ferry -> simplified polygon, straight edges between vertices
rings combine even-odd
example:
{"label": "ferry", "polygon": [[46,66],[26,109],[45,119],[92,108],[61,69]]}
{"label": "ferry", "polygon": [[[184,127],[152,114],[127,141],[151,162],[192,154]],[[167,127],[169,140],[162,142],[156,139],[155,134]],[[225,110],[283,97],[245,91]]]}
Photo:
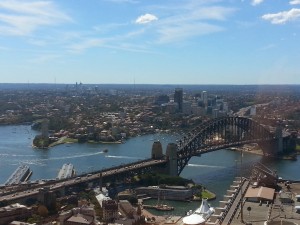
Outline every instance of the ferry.
{"label": "ferry", "polygon": [[27,181],[30,177],[32,173],[28,165],[20,165],[8,179],[5,183],[5,185],[13,185],[18,184],[22,182]]}
{"label": "ferry", "polygon": [[187,217],[186,215],[183,219],[183,224],[186,225],[204,225],[205,223],[215,211],[213,207],[209,207],[211,206],[207,203],[207,199],[202,199],[202,202],[200,207],[193,212],[192,211],[187,213]]}
{"label": "ferry", "polygon": [[74,166],[70,163],[66,164],[64,164],[61,169],[60,169],[58,174],[57,179],[65,179],[70,178],[74,176],[75,176],[75,171]]}
{"label": "ferry", "polygon": [[174,207],[166,205],[167,204],[158,204],[154,205],[143,205],[143,208],[154,209],[158,211],[170,211],[174,210]]}
{"label": "ferry", "polygon": [[170,211],[174,210],[174,207],[163,204],[157,204],[159,205],[155,205],[154,208],[155,209],[158,211]]}

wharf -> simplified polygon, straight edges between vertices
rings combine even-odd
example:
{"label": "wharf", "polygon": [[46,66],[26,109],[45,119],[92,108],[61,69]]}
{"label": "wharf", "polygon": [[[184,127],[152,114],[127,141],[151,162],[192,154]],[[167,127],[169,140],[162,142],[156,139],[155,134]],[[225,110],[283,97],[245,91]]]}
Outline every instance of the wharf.
{"label": "wharf", "polygon": [[[279,188],[283,194],[282,193],[282,197],[277,191],[275,194],[274,202],[269,204],[265,202],[261,204],[257,202],[250,202],[246,201],[243,207],[243,213],[244,217],[243,218],[244,224],[258,225],[262,224],[266,221],[273,222],[269,224],[280,224],[284,225],[289,224],[299,224],[300,218],[300,213],[296,213],[295,206],[300,206],[300,202],[296,200],[296,196],[300,191],[300,183],[291,183],[289,190],[283,183],[279,183]],[[232,224],[242,225],[240,217],[234,217]],[[251,212],[246,210],[251,206]],[[284,201],[280,199],[284,196]]]}
{"label": "wharf", "polygon": [[[230,190],[226,190],[228,195],[224,195],[224,201],[220,201],[220,207],[215,208],[216,212],[211,217],[209,221],[204,224],[209,225],[230,225],[228,224],[239,225],[249,224],[254,225],[260,225],[267,221],[273,222],[269,224],[299,224],[300,218],[300,213],[296,213],[295,206],[300,206],[300,201],[298,201],[296,197],[300,191],[300,183],[291,183],[288,188],[282,183],[278,184],[282,194],[280,196],[279,192],[275,192],[274,202],[269,202],[265,201],[261,202],[253,202],[241,200],[241,192],[244,197],[250,184],[248,180],[244,179],[242,184],[237,182],[238,178],[233,185],[230,186]],[[284,201],[280,198],[286,195]],[[243,205],[241,206],[241,201]]]}
{"label": "wharf", "polygon": [[224,196],[224,200],[220,202],[220,207],[215,207],[215,212],[205,224],[208,225],[219,225],[217,224],[227,225],[231,224],[235,216],[235,215],[240,213],[239,209],[240,205],[249,185],[249,180],[248,180],[244,178],[237,177],[234,181],[229,190],[227,190],[227,194]]}
{"label": "wharf", "polygon": [[64,164],[60,170],[58,174],[57,179],[65,179],[73,177],[75,174],[74,166],[73,165],[69,163],[70,164]]}
{"label": "wharf", "polygon": [[18,184],[22,182],[27,181],[30,177],[32,173],[28,165],[22,165],[18,167],[8,179],[5,183],[5,185],[13,185]]}
{"label": "wharf", "polygon": [[248,180],[244,180],[239,188],[235,193],[236,193],[231,200],[231,206],[229,203],[230,208],[227,213],[223,220],[222,225],[226,225],[231,224],[231,222],[238,211],[238,213],[239,215],[241,211],[238,210],[241,205],[241,203],[244,204],[243,199],[243,197],[246,192],[249,185],[249,181]]}

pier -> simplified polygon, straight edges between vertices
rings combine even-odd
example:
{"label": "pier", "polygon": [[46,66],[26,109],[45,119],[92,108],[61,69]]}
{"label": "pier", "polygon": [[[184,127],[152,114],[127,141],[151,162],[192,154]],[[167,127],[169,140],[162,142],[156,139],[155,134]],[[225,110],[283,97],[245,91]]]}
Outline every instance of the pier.
{"label": "pier", "polygon": [[28,180],[32,173],[28,165],[22,165],[18,167],[8,179],[5,183],[5,185],[15,185]]}
{"label": "pier", "polygon": [[300,213],[297,212],[297,207],[300,207],[300,203],[297,198],[297,195],[300,191],[300,187],[299,183],[291,183],[290,186],[285,186],[283,182],[278,184],[281,194],[275,192],[273,200],[259,200],[255,201],[247,200],[247,190],[251,189],[249,180],[244,178],[242,180],[237,177],[224,197],[224,200],[220,201],[220,206],[215,208],[215,212],[205,224],[208,225],[230,225],[228,224],[241,225],[246,224],[259,225],[267,222],[270,224],[298,224],[300,220]]}
{"label": "pier", "polygon": [[60,170],[58,174],[57,179],[65,179],[73,177],[75,174],[74,166],[73,165],[69,163],[70,164],[64,164]]}
{"label": "pier", "polygon": [[204,224],[211,225],[227,225],[231,224],[231,223],[235,216],[241,212],[240,208],[243,203],[243,197],[245,194],[249,186],[249,180],[248,180],[244,178],[236,178],[232,185],[231,185],[229,190],[227,190],[227,195],[224,196],[224,200],[220,202],[220,206],[215,208],[215,212],[216,213],[211,216],[209,221]]}

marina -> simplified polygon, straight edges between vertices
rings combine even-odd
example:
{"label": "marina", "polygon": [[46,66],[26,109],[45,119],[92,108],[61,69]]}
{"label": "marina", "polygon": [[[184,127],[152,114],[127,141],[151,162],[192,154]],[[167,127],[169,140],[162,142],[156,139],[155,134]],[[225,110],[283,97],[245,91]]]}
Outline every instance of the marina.
{"label": "marina", "polygon": [[5,183],[5,185],[15,185],[28,180],[30,177],[32,173],[28,165],[20,165],[13,173],[8,179]]}

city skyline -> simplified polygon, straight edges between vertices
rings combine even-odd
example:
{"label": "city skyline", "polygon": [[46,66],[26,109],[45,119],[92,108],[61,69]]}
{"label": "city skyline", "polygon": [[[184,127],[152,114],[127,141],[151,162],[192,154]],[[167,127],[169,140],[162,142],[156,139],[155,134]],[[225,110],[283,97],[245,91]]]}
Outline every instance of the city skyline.
{"label": "city skyline", "polygon": [[74,2],[63,0],[64,1],[2,0],[0,4],[0,63],[1,83],[96,83],[119,84],[123,83],[150,84],[300,84],[300,66],[297,61],[300,57],[299,37],[300,19],[300,0],[285,1],[255,0],[201,0],[197,1],[189,0],[144,1],[140,0],[92,0],[87,2],[82,0]]}

